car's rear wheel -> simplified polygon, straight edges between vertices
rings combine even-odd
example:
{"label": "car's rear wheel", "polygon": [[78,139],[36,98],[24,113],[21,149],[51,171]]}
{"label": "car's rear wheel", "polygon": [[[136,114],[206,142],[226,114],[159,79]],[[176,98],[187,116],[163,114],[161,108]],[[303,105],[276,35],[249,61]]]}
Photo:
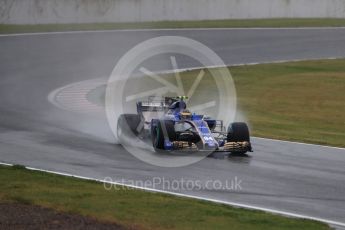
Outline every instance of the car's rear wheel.
{"label": "car's rear wheel", "polygon": [[141,116],[137,114],[123,114],[119,116],[117,126],[117,135],[120,140],[125,136],[128,138],[129,137],[135,136],[139,134],[142,131],[143,127],[141,124],[143,121]]}

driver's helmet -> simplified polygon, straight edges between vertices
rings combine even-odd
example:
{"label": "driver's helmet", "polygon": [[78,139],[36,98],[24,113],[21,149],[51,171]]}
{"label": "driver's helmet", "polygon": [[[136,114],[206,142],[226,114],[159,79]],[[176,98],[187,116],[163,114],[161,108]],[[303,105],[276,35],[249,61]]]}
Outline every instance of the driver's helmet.
{"label": "driver's helmet", "polygon": [[180,114],[180,118],[183,119],[191,119],[192,118],[192,114],[191,113],[188,109],[185,109],[181,111]]}
{"label": "driver's helmet", "polygon": [[170,111],[171,110],[172,110],[180,112],[186,109],[186,107],[187,107],[185,102],[183,101],[177,101],[173,103],[169,106]]}

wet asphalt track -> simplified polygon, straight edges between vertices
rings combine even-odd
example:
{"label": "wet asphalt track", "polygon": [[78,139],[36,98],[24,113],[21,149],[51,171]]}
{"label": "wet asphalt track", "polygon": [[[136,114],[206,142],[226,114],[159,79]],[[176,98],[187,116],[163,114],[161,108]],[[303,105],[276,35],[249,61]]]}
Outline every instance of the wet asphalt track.
{"label": "wet asphalt track", "polygon": [[[203,43],[212,49],[228,64],[277,61],[282,60],[341,57],[345,57],[345,29],[238,29],[234,30],[195,30],[104,32],[17,36],[0,37],[0,161],[101,179],[108,176],[116,180],[152,180],[156,176],[163,177],[167,180],[182,179],[200,180],[203,184],[208,180],[230,180],[236,177],[242,181],[240,191],[206,189],[189,191],[185,190],[177,191],[182,193],[252,205],[316,217],[345,223],[345,150],[341,149],[297,144],[253,138],[254,153],[250,153],[248,157],[232,157],[222,160],[207,158],[195,164],[181,168],[160,168],[141,162],[128,153],[119,145],[110,144],[111,134],[104,115],[78,114],[59,109],[48,102],[47,96],[52,90],[74,82],[109,76],[117,60],[127,51],[139,42],[152,37],[163,35],[174,35],[190,37]],[[179,63],[181,68],[192,67],[196,64],[187,61]],[[167,63],[152,66],[156,70],[168,68]],[[160,184],[156,189],[162,189]]]}

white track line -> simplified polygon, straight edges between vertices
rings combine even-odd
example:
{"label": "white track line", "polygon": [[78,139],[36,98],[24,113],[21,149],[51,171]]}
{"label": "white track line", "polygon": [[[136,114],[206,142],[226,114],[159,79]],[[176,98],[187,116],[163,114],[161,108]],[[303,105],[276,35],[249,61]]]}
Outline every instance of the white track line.
{"label": "white track line", "polygon": [[315,144],[307,143],[300,142],[290,141],[275,139],[259,137],[254,137],[252,138],[266,140],[270,141],[279,142],[295,144],[302,145],[313,146],[325,148],[331,148],[341,150],[345,150],[345,148],[339,147],[330,146],[324,145]]}
{"label": "white track line", "polygon": [[[185,198],[189,198],[206,201],[221,204],[242,208],[262,211],[266,212],[285,216],[289,217],[305,219],[317,221],[326,223],[332,225],[338,226],[345,227],[345,223],[330,220],[326,219],[309,216],[305,215],[282,211],[250,205],[243,204],[239,203],[220,200],[203,197],[196,196],[167,191],[150,188],[131,185],[126,184],[117,182],[110,182],[105,180],[101,180],[93,178],[75,175],[72,174],[53,171],[30,167],[26,167],[26,169],[30,170],[43,172],[50,173],[63,176],[72,177],[85,180],[88,180],[115,185],[138,189],[150,192],[154,192],[172,195]],[[13,164],[11,164],[0,162],[0,165],[13,166]]]}
{"label": "white track line", "polygon": [[0,165],[11,166],[13,166],[13,164],[3,163],[5,162],[0,162]]}
{"label": "white track line", "polygon": [[246,27],[242,28],[182,28],[152,29],[125,29],[103,30],[95,30],[75,31],[71,31],[49,32],[24,33],[4,34],[0,34],[0,37],[23,36],[29,36],[48,35],[71,34],[96,33],[105,33],[128,32],[148,32],[153,31],[151,32],[168,31],[201,31],[216,30],[220,31],[225,30],[336,30],[345,29],[345,27],[266,27],[268,28],[262,27],[252,27],[244,28]]}

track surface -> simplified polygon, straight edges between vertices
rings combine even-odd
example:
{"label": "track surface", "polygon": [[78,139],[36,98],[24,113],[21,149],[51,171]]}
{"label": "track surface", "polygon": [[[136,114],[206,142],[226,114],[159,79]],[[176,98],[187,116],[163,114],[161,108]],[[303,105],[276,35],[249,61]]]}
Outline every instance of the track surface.
{"label": "track surface", "polygon": [[[47,96],[52,90],[74,82],[108,76],[119,58],[132,47],[142,41],[152,37],[163,35],[174,35],[190,37],[204,43],[212,49],[228,64],[277,61],[282,60],[340,57],[345,56],[345,29],[232,29],[227,30],[199,30],[129,31],[56,34],[0,37],[0,161],[102,179],[108,176],[118,180],[150,180],[158,176],[171,180],[190,179],[199,180],[203,183],[210,179],[224,181],[237,177],[242,181],[240,191],[208,190],[177,191],[182,193],[253,205],[317,217],[345,223],[345,150],[341,149],[298,144],[260,139],[252,140],[255,151],[248,157],[233,157],[223,160],[207,158],[193,165],[181,168],[162,168],[149,165],[138,160],[128,153],[121,146],[110,144],[111,134],[104,115],[77,114],[59,109],[48,102]],[[196,63],[183,62],[180,67],[192,67]],[[167,68],[166,63],[157,68]],[[156,189],[163,188],[156,185]]]}

